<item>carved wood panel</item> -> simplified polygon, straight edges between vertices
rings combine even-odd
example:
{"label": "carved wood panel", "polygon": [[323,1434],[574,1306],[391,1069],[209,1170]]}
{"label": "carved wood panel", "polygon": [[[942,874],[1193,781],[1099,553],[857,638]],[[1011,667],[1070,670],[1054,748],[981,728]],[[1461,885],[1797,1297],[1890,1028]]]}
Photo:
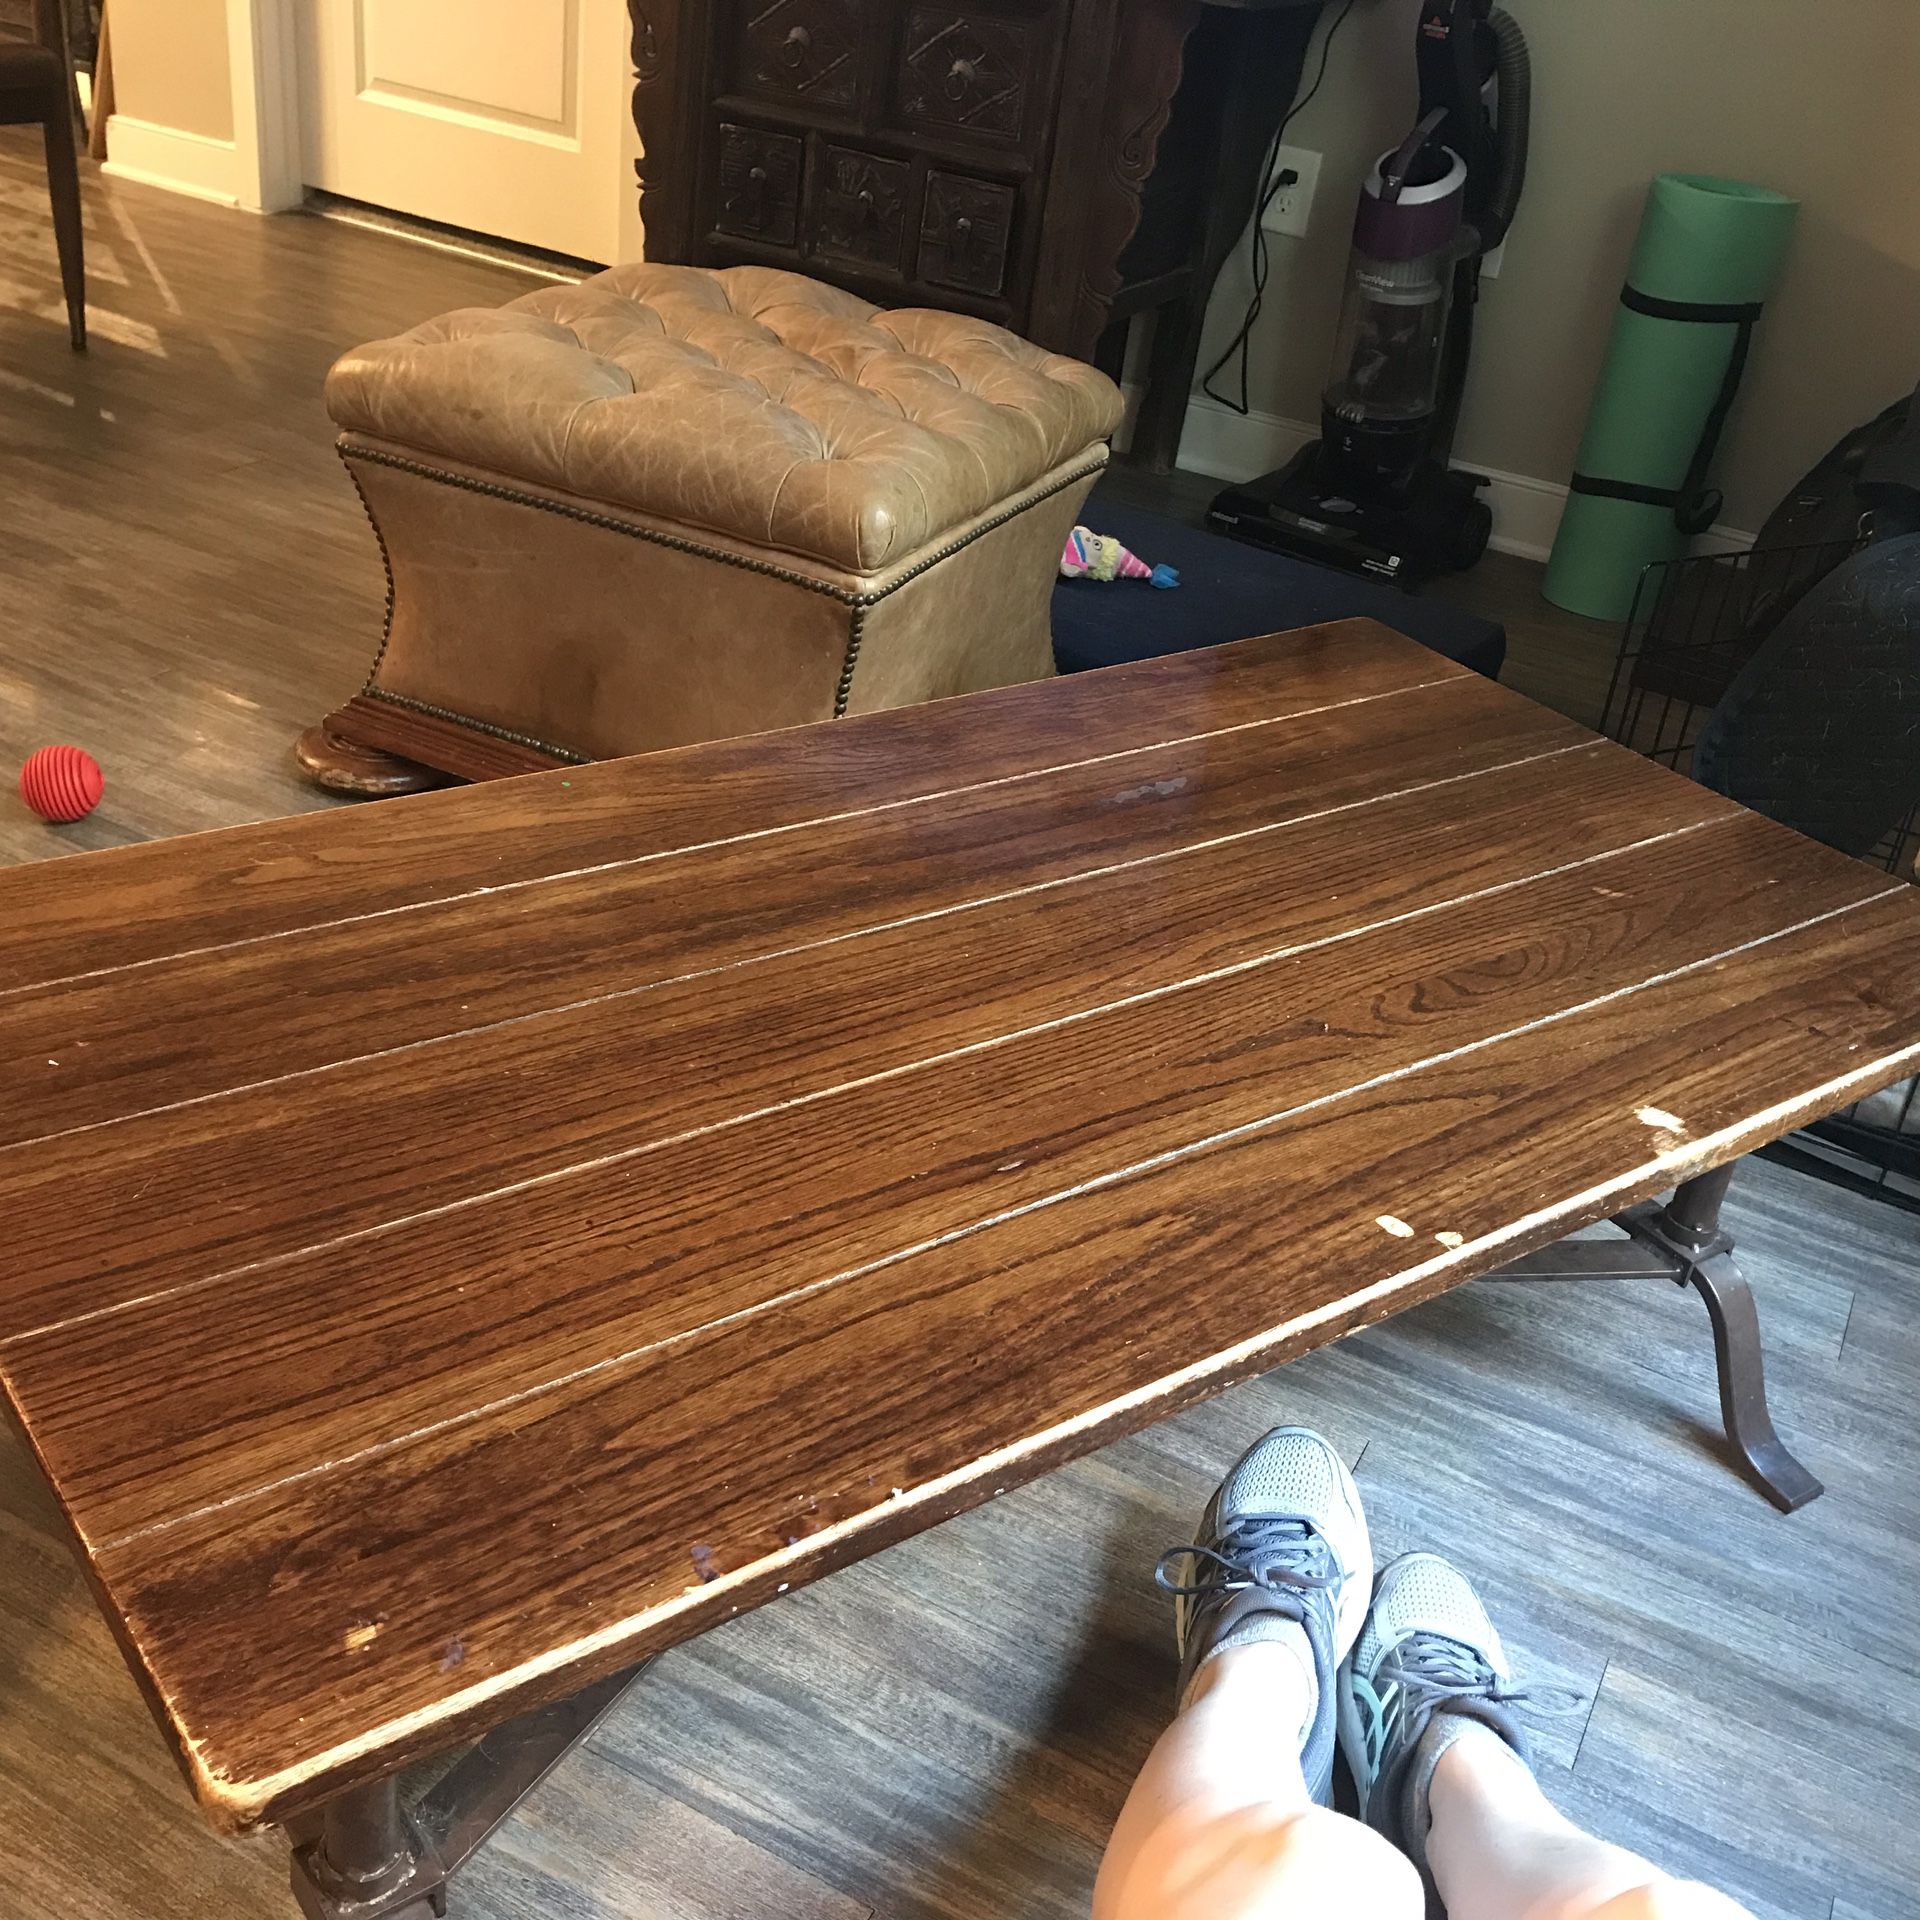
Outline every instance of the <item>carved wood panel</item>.
{"label": "carved wood panel", "polygon": [[723,232],[776,245],[792,245],[797,238],[803,150],[800,138],[724,123],[720,128],[720,203],[715,224]]}
{"label": "carved wood panel", "polygon": [[682,256],[694,243],[692,152],[699,137],[691,130],[699,104],[696,88],[688,82],[679,0],[628,0],[632,30],[630,53],[634,77],[632,108],[643,151],[634,164],[642,193],[649,250],[660,249],[659,258]]}
{"label": "carved wood panel", "polygon": [[908,121],[1009,143],[1021,137],[1037,52],[1028,23],[963,7],[932,5],[911,8],[906,25],[899,80],[899,109]]}
{"label": "carved wood panel", "polygon": [[1004,286],[1016,195],[1007,187],[937,170],[929,172],[917,264],[920,278],[932,284],[982,296],[997,296]]}
{"label": "carved wood panel", "polygon": [[776,99],[802,100],[822,108],[845,109],[854,105],[858,92],[861,25],[855,0],[736,0],[740,14],[738,49],[740,88]]}
{"label": "carved wood panel", "polygon": [[1064,61],[1071,79],[1062,89],[1040,252],[1043,259],[1072,259],[1074,268],[1042,276],[1029,319],[1028,336],[1056,350],[1090,358],[1107,324],[1111,304],[1122,283],[1118,262],[1140,220],[1141,201],[1183,72],[1186,44],[1200,15],[1202,0],[1127,0],[1124,31],[1114,31],[1114,0],[1108,9],[1076,9]]}
{"label": "carved wood panel", "polygon": [[820,256],[882,267],[893,273],[900,270],[912,168],[909,162],[887,159],[855,149],[828,145],[822,148],[808,224],[811,249]]}
{"label": "carved wood panel", "polygon": [[[777,257],[877,300],[978,311],[1053,349],[1089,359],[1113,343],[1109,322],[1147,305],[1180,304],[1185,329],[1218,264],[1206,238],[1221,221],[1211,196],[1228,167],[1246,171],[1297,89],[1305,42],[1323,0],[1081,0],[630,0],[648,258],[704,264]],[[1174,238],[1140,260],[1122,262],[1150,199],[1154,231]],[[1191,368],[1150,376],[1179,400]],[[1182,89],[1189,61],[1210,84]],[[1188,44],[1207,13],[1217,25]],[[1270,14],[1291,24],[1267,34]]]}

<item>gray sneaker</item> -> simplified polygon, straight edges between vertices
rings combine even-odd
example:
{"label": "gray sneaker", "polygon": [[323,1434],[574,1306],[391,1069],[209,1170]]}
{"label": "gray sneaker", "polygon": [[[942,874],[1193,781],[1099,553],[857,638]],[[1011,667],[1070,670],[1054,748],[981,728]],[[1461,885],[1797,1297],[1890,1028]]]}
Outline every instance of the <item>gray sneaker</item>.
{"label": "gray sneaker", "polygon": [[[1336,1675],[1365,1621],[1372,1574],[1372,1552],[1359,1493],[1342,1459],[1320,1435],[1303,1428],[1283,1426],[1256,1443],[1228,1474],[1205,1511],[1195,1545],[1169,1550],[1156,1569],[1156,1581],[1176,1597],[1176,1628],[1181,1661],[1178,1695],[1183,1702],[1200,1666],[1219,1651],[1260,1641],[1285,1641],[1298,1655],[1309,1680],[1309,1716],[1298,1732],[1303,1773],[1316,1800],[1329,1804],[1336,1739]],[[1174,1577],[1182,1561],[1189,1565],[1186,1579]]]}
{"label": "gray sneaker", "polygon": [[1530,1767],[1532,1762],[1525,1737],[1508,1707],[1528,1697],[1516,1687],[1501,1641],[1471,1584],[1450,1562],[1433,1553],[1411,1553],[1395,1559],[1380,1573],[1370,1611],[1339,1686],[1339,1740],[1358,1792],[1360,1816],[1399,1847],[1427,1875],[1426,1844],[1431,1825],[1429,1794],[1435,1767],[1448,1746],[1474,1726],[1490,1729]]}

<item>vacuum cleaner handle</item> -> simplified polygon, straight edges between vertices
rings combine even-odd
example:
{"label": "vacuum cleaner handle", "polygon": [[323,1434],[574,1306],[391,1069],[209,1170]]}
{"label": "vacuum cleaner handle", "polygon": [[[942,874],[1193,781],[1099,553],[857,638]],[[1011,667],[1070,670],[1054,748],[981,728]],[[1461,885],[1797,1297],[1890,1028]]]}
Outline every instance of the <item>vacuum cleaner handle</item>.
{"label": "vacuum cleaner handle", "polygon": [[1519,206],[1526,180],[1530,139],[1532,84],[1530,50],[1518,22],[1502,8],[1492,7],[1487,20],[1495,43],[1497,118],[1495,129],[1497,168],[1495,181],[1486,199],[1481,231],[1483,251],[1490,251],[1504,240]]}
{"label": "vacuum cleaner handle", "polygon": [[1526,39],[1516,20],[1490,0],[1424,0],[1415,37],[1421,112],[1437,108],[1446,116],[1441,137],[1468,166],[1467,220],[1480,236],[1480,252],[1489,251],[1504,239],[1519,204],[1526,180],[1531,116],[1531,63]]}
{"label": "vacuum cleaner handle", "polygon": [[1382,188],[1379,198],[1386,204],[1397,203],[1419,158],[1432,141],[1447,117],[1446,108],[1437,108],[1425,115],[1382,166]]}

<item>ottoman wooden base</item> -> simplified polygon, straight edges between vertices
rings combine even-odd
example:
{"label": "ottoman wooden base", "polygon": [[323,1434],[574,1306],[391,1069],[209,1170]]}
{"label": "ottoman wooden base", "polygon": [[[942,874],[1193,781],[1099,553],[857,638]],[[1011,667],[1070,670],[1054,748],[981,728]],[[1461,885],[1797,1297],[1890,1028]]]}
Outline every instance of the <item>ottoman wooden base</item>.
{"label": "ottoman wooden base", "polygon": [[325,789],[357,798],[388,797],[431,790],[457,779],[475,780],[546,769],[564,762],[549,754],[494,740],[466,725],[416,711],[364,692],[298,735],[294,749],[296,761],[309,778]]}

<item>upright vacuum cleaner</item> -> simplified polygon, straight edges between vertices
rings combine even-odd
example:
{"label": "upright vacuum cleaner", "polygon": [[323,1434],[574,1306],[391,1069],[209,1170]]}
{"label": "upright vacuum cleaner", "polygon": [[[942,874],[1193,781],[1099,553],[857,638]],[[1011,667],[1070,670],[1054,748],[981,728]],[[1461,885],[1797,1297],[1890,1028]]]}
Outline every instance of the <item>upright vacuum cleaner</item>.
{"label": "upright vacuum cleaner", "polygon": [[1420,119],[1399,147],[1375,164],[1360,195],[1344,305],[1323,407],[1322,438],[1273,475],[1218,494],[1207,517],[1216,530],[1304,558],[1413,585],[1442,572],[1469,568],[1485,553],[1492,513],[1479,494],[1487,478],[1453,470],[1449,463],[1467,371],[1482,261],[1505,237],[1523,193],[1529,137],[1531,74],[1527,44],[1516,21],[1488,0],[1426,0],[1417,28]]}

